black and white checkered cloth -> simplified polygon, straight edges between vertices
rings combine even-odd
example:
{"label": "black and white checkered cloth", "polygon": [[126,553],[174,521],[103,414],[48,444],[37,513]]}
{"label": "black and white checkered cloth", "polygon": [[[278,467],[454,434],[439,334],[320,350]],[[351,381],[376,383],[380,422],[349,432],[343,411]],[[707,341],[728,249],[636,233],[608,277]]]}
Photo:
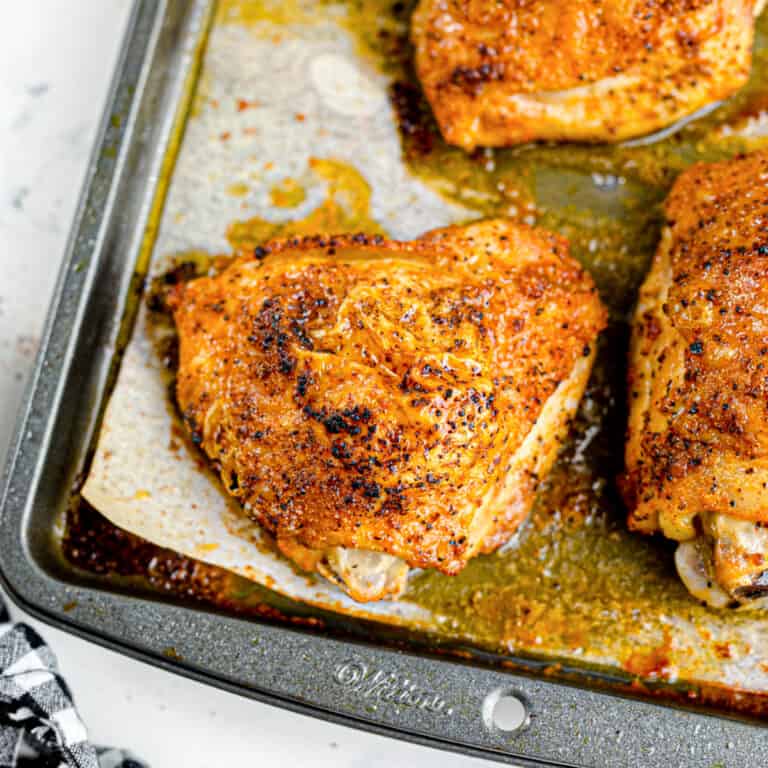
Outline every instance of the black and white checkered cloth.
{"label": "black and white checkered cloth", "polygon": [[35,630],[22,623],[13,624],[0,596],[0,768],[146,768],[145,764],[123,750],[95,747],[89,742],[86,729],[75,707],[68,686],[58,672],[55,656]]}

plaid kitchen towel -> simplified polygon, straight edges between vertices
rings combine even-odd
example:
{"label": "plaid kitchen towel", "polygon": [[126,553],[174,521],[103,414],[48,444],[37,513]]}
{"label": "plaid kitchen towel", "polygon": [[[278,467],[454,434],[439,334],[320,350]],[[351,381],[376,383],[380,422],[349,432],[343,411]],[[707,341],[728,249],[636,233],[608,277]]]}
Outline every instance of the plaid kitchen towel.
{"label": "plaid kitchen towel", "polygon": [[42,639],[32,628],[22,623],[12,624],[6,607],[0,597],[0,768],[147,768],[143,763],[123,750],[95,747],[88,741],[86,729],[75,708],[68,686],[58,672],[55,656]]}

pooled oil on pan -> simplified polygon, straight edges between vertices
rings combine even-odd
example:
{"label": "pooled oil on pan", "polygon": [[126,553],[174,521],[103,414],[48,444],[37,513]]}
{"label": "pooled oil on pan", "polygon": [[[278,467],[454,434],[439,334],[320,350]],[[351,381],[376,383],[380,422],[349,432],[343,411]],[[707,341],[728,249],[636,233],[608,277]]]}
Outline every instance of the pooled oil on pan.
{"label": "pooled oil on pan", "polygon": [[[625,418],[624,383],[629,314],[658,238],[661,202],[676,175],[695,160],[720,158],[768,145],[768,34],[768,19],[759,23],[751,84],[733,99],[674,132],[619,146],[530,146],[467,155],[442,143],[411,75],[407,40],[408,4],[366,0],[342,3],[265,0],[220,0],[196,92],[171,182],[150,267],[150,275],[161,275],[181,262],[206,263],[211,256],[258,244],[276,235],[355,231],[378,232],[407,239],[433,228],[489,215],[507,216],[562,232],[571,240],[574,254],[590,269],[612,314],[595,370],[568,443],[521,535],[499,553],[474,559],[458,577],[414,571],[401,601],[358,605],[327,581],[301,573],[274,552],[262,531],[239,514],[181,431],[168,393],[169,375],[162,354],[168,329],[143,302],[125,352],[83,496],[113,524],[154,544],[238,574],[289,597],[346,615],[367,617],[428,632],[437,639],[517,658],[535,658],[573,668],[594,667],[616,678],[653,687],[719,691],[729,706],[765,710],[760,695],[768,696],[768,615],[711,610],[695,603],[678,580],[667,543],[627,533],[614,479],[621,469]],[[75,511],[65,540],[78,542],[76,563],[87,563]]]}

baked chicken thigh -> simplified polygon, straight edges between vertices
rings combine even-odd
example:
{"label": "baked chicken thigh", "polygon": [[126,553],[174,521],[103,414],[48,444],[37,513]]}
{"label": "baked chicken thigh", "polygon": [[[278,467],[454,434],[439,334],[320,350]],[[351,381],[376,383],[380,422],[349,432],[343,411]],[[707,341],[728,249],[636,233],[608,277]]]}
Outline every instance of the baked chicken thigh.
{"label": "baked chicken thigh", "polygon": [[680,175],[666,203],[667,224],[651,270],[641,291],[634,323],[630,365],[630,416],[623,487],[630,510],[629,523],[634,530],[650,533],[658,531],[679,542],[676,564],[684,582],[693,595],[715,606],[752,602],[768,592],[768,151],[721,163],[697,165]]}
{"label": "baked chicken thigh", "polygon": [[477,146],[506,146],[534,140],[617,141],[650,133],[733,93],[746,82],[750,68],[755,16],[762,10],[763,0],[421,0],[413,17],[412,28],[417,73],[446,141],[470,150]]}
{"label": "baked chicken thigh", "polygon": [[551,465],[586,384],[605,315],[590,276],[569,256],[567,242],[556,235],[501,220],[434,231],[414,241],[400,242],[361,235],[280,240],[236,259],[218,275],[198,278],[176,287],[169,300],[181,342],[176,396],[187,427],[248,515],[274,536],[279,549],[305,569],[319,571],[360,601],[396,597],[403,589],[409,567],[435,568],[446,574],[457,574],[474,555],[496,549],[510,537],[530,510],[538,486]]}

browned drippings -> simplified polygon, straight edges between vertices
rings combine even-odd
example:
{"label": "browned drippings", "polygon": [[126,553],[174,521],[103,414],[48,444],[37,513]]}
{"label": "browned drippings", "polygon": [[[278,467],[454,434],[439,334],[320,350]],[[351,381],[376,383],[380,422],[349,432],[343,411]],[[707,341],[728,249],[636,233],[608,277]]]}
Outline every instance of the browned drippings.
{"label": "browned drippings", "polygon": [[92,574],[122,577],[128,585],[146,588],[158,593],[209,606],[239,615],[318,628],[323,625],[322,619],[311,616],[290,615],[260,599],[258,586],[224,569],[204,563],[150,543],[115,526],[79,496],[68,512],[62,546],[64,557],[75,566]]}

